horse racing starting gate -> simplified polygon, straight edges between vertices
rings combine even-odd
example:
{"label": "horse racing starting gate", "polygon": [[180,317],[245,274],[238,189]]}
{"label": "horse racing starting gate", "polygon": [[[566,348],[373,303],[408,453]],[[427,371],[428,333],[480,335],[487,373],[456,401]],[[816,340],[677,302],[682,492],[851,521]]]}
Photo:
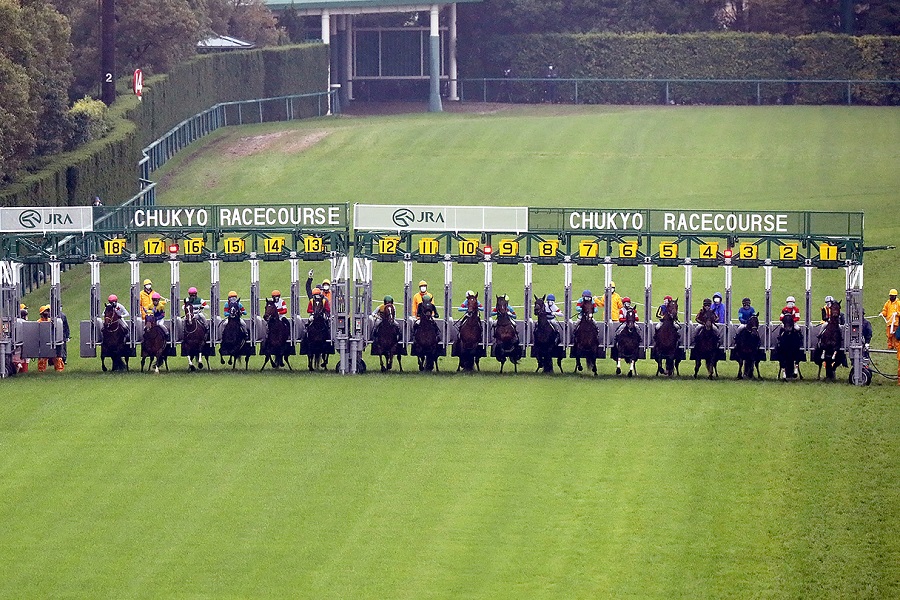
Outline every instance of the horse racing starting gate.
{"label": "horse racing starting gate", "polygon": [[[805,321],[800,323],[806,351],[814,348],[819,327],[813,320],[812,280],[815,269],[845,269],[844,342],[859,382],[862,362],[863,214],[856,212],[629,210],[562,208],[381,205],[355,204],[351,223],[348,204],[289,204],[256,206],[219,205],[186,207],[163,206],[0,208],[0,229],[2,233],[0,375],[9,375],[11,355],[19,349],[27,357],[55,357],[62,340],[60,265],[87,263],[90,269],[90,315],[80,323],[82,357],[94,357],[100,344],[104,296],[101,292],[100,267],[103,263],[128,263],[130,270],[130,313],[140,315],[141,263],[166,262],[170,265],[169,311],[172,347],[180,343],[182,335],[180,269],[181,262],[207,262],[210,270],[210,352],[219,344],[222,318],[219,273],[222,261],[249,264],[250,294],[247,324],[253,344],[260,342],[265,331],[260,312],[259,261],[287,261],[290,266],[290,301],[291,343],[299,343],[304,327],[300,261],[329,261],[332,286],[332,334],[341,372],[355,373],[365,369],[361,358],[371,333],[373,262],[402,263],[404,273],[402,344],[411,345],[414,263],[441,263],[444,271],[443,294],[434,293],[437,306],[444,305],[440,323],[445,347],[456,340],[453,294],[453,267],[457,264],[483,264],[485,308],[493,298],[493,265],[522,265],[525,308],[517,324],[523,347],[532,345],[533,265],[559,265],[563,281],[561,346],[572,344],[573,269],[590,269],[604,280],[604,312],[595,320],[603,350],[612,348],[619,315],[610,314],[614,268],[635,267],[644,269],[644,307],[640,325],[645,345],[651,340],[653,275],[656,268],[684,268],[683,323],[692,323],[694,268],[718,268],[724,270],[724,299],[728,322],[719,325],[724,348],[734,341],[732,282],[733,269],[762,269],[765,287],[761,334],[764,350],[774,348],[778,314],[771,295],[774,269],[802,269],[805,274]],[[46,324],[18,319],[22,266],[33,262],[49,265],[51,320]],[[133,317],[129,322],[131,347],[141,343],[142,326]],[[486,349],[491,341],[491,320],[485,318],[481,341]],[[682,327],[683,345],[690,346],[693,327]]]}

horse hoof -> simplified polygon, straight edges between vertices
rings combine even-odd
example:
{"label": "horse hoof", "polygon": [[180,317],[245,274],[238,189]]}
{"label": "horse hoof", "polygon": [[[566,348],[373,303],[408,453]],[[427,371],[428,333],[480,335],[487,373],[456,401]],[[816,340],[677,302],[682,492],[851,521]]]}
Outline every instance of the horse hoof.
{"label": "horse hoof", "polygon": [[634,373],[631,371],[630,370],[627,374],[627,378],[628,377],[630,378],[634,376]]}
{"label": "horse hoof", "polygon": [[[618,367],[616,369],[616,375],[621,375],[621,369],[622,368]],[[629,375],[630,377],[630,372]]]}

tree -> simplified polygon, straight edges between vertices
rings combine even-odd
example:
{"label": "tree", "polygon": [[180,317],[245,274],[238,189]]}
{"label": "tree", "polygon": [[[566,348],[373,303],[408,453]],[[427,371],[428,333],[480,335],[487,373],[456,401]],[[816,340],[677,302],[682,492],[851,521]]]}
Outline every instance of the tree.
{"label": "tree", "polygon": [[117,40],[119,75],[141,68],[148,73],[160,73],[168,71],[173,65],[196,54],[196,43],[203,37],[206,21],[205,16],[197,13],[186,0],[130,0],[117,3],[118,31]]}

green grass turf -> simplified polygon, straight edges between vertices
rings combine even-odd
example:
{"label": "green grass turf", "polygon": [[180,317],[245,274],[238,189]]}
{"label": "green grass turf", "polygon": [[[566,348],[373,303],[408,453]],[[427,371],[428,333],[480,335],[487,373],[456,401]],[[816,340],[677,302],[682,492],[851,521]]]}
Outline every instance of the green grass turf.
{"label": "green grass turf", "polygon": [[[68,371],[5,380],[0,416],[0,597],[511,598],[684,597],[887,598],[900,596],[900,495],[897,387],[879,377],[870,389],[825,384],[733,383],[734,365],[722,366],[723,381],[654,381],[645,362],[640,380],[615,380],[610,360],[601,362],[601,378],[481,374],[333,376],[300,373],[187,375],[179,358],[167,376],[100,375],[97,360],[79,360],[74,342]],[[569,206],[865,210],[867,244],[896,243],[892,216],[900,204],[900,121],[897,110],[835,107],[688,108],[525,108],[489,114],[452,114],[322,120],[227,130],[171,163],[161,200],[166,203],[387,202]],[[285,130],[331,133],[305,152],[276,146],[265,153],[238,158],[228,153],[237,139]],[[866,254],[866,313],[875,313],[896,281],[897,250]],[[64,278],[63,300],[73,326],[87,313],[87,270],[81,266]],[[683,293],[683,269],[655,269],[654,298]],[[521,268],[495,267],[495,287],[521,305]],[[400,265],[376,265],[375,294],[398,294],[403,279]],[[762,297],[762,270],[736,271],[735,296]],[[535,291],[562,293],[562,267],[535,267]],[[467,288],[484,286],[480,265],[454,268],[455,302]],[[128,266],[103,266],[103,293],[127,293]],[[843,271],[815,273],[814,298],[842,293]],[[222,285],[248,296],[249,266],[223,266]],[[695,269],[695,295],[709,295],[723,286],[721,270]],[[775,272],[775,296],[803,292],[802,272]],[[620,292],[642,295],[643,270],[616,268]],[[288,265],[262,265],[262,286],[287,289]],[[207,266],[182,264],[182,286],[208,287]],[[575,268],[575,290],[602,287],[602,269]],[[168,265],[145,265],[141,274],[168,288]],[[413,273],[438,285],[444,280],[441,266],[420,266]],[[45,301],[44,290],[26,299],[33,307]],[[883,327],[874,321],[877,345],[883,346]],[[893,373],[893,356],[878,362]]]}

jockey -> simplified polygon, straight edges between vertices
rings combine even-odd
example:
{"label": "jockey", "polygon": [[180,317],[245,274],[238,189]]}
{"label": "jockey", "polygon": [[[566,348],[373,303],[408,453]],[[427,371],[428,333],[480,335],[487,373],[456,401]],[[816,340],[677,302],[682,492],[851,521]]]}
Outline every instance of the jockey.
{"label": "jockey", "polygon": [[[228,293],[224,308],[225,318],[227,319],[232,307],[237,306],[240,315],[246,315],[246,310],[238,298],[237,291],[232,290]],[[249,335],[249,331],[242,319],[237,319],[240,327],[245,336]]]}
{"label": "jockey", "polygon": [[694,327],[698,331],[702,328],[702,324],[704,320],[706,311],[713,311],[712,306],[712,300],[709,298],[704,298],[702,308],[698,312],[695,318],[695,322],[699,324]]}
{"label": "jockey", "polygon": [[[467,306],[469,298],[474,298],[477,296],[473,290],[467,290],[466,295],[466,300],[462,303],[458,309],[458,312],[467,312],[468,308]],[[478,305],[478,310],[483,311],[484,309],[482,304],[479,300]]]}
{"label": "jockey", "polygon": [[800,320],[800,312],[799,308],[795,304],[795,298],[792,296],[788,296],[786,299],[786,306],[782,310],[782,315],[789,313],[789,314],[793,314],[795,323]]}
{"label": "jockey", "polygon": [[164,325],[165,310],[166,302],[158,292],[153,292],[151,296],[152,306],[151,314],[154,316],[157,327],[158,326],[162,329],[165,335],[165,339],[168,341],[170,337],[168,328]]}
{"label": "jockey", "polygon": [[713,296],[712,301],[713,301],[712,308],[716,315],[717,319],[717,323],[726,323],[726,310],[724,305],[722,302],[722,295],[720,292],[716,292]]}
{"label": "jockey", "polygon": [[[39,307],[39,317],[38,322],[51,322],[50,311],[50,304]],[[54,367],[57,372],[62,372],[64,369],[64,362],[59,350],[58,351],[57,356],[54,360]],[[48,358],[38,358],[38,372],[45,372],[48,365]]]}
{"label": "jockey", "polygon": [[890,289],[888,301],[886,301],[880,314],[885,321],[886,325],[887,349],[900,351],[900,341],[897,340],[896,334],[900,325],[900,300],[898,300],[898,294],[897,289]]}
{"label": "jockey", "polygon": [[[829,295],[825,297],[825,301],[824,305],[821,310],[821,324],[827,324],[828,320],[829,320],[832,306],[835,302],[835,299]],[[842,312],[839,317],[839,325],[845,325],[845,318]]]}
{"label": "jockey", "polygon": [[[422,317],[427,313],[431,313],[433,319],[439,319],[439,316],[437,308],[432,302],[433,298],[432,295],[426,292],[422,297],[421,301],[417,306],[416,320],[413,326],[413,333],[414,337]],[[437,326],[437,338],[440,342],[442,338],[441,328]]]}
{"label": "jockey", "polygon": [[371,339],[375,340],[378,331],[385,318],[390,315],[394,317],[393,324],[399,336],[400,332],[400,327],[396,320],[396,314],[394,306],[394,300],[392,296],[386,295],[383,299],[383,303],[373,311],[372,316],[375,317],[375,324],[372,330]]}
{"label": "jockey", "polygon": [[281,292],[277,289],[272,291],[271,295],[272,299],[275,303],[276,311],[277,309],[278,314],[285,323],[288,323],[287,315],[288,309],[285,300],[281,298]]}
{"label": "jockey", "polygon": [[615,333],[616,337],[626,326],[627,310],[634,310],[635,322],[639,322],[636,306],[632,305],[631,298],[626,296],[622,299],[623,305],[619,312],[618,320],[620,324]]}
{"label": "jockey", "polygon": [[420,290],[413,296],[412,301],[412,314],[418,321],[418,306],[422,303],[424,295],[428,294],[427,289],[427,281],[421,280],[418,285]]}
{"label": "jockey", "polygon": [[[611,297],[611,306],[610,315],[618,315],[623,307],[623,298],[615,291],[616,285],[614,281],[610,281]],[[605,306],[605,296],[601,296],[597,299],[595,299],[595,313],[597,309]]]}
{"label": "jockey", "polygon": [[592,304],[594,312],[598,312],[599,308],[603,306],[593,295],[590,290],[584,290],[581,297],[576,304],[576,313],[582,313],[582,307],[587,304]]}
{"label": "jockey", "polygon": [[118,298],[116,294],[111,294],[108,298],[108,303],[113,305],[115,313],[121,318],[124,319],[129,317],[129,313],[125,306],[118,302]]}
{"label": "jockey", "polygon": [[742,299],[742,305],[740,309],[738,309],[738,319],[740,324],[737,330],[740,331],[745,329],[751,317],[756,314],[756,310],[751,305],[751,300],[748,296]]}
{"label": "jockey", "polygon": [[330,319],[330,314],[331,306],[329,301],[323,290],[319,287],[315,287],[312,291],[308,305],[307,312],[309,315],[309,321],[312,322],[314,315],[314,299],[318,298],[322,299],[324,303],[325,317]]}
{"label": "jockey", "polygon": [[[330,280],[324,279],[321,284],[317,285],[317,288],[321,289],[324,296],[327,302],[326,303],[329,308],[330,313],[330,306],[332,303],[332,296]],[[312,281],[314,274],[314,270],[310,269],[308,273],[308,278],[306,284],[307,295],[311,298],[313,294]]]}
{"label": "jockey", "polygon": [[204,312],[208,305],[206,301],[199,298],[197,288],[191,286],[188,291],[188,296],[187,301],[191,306],[194,316],[201,324],[206,325],[206,319]]}
{"label": "jockey", "polygon": [[546,300],[545,307],[545,311],[548,317],[553,321],[558,317],[563,317],[564,315],[563,311],[559,308],[555,301],[556,300],[555,295],[551,293],[547,295]]}
{"label": "jockey", "polygon": [[152,293],[153,295],[152,283],[150,279],[145,279],[143,282],[143,288],[140,293],[140,305],[143,316],[150,315],[153,311]]}
{"label": "jockey", "polygon": [[[509,316],[511,320],[515,323],[516,315],[514,308],[508,304],[509,300],[509,296],[505,294],[502,296],[507,302],[507,311]],[[498,315],[495,305],[491,312],[491,317],[497,317]]]}
{"label": "jockey", "polygon": [[[668,303],[674,300],[671,295],[666,295],[663,300],[662,304],[658,308],[656,312],[656,318],[655,329],[659,329],[662,323],[662,319],[667,312]],[[680,329],[680,324],[677,312],[675,315],[673,324],[675,325],[676,329]]]}

